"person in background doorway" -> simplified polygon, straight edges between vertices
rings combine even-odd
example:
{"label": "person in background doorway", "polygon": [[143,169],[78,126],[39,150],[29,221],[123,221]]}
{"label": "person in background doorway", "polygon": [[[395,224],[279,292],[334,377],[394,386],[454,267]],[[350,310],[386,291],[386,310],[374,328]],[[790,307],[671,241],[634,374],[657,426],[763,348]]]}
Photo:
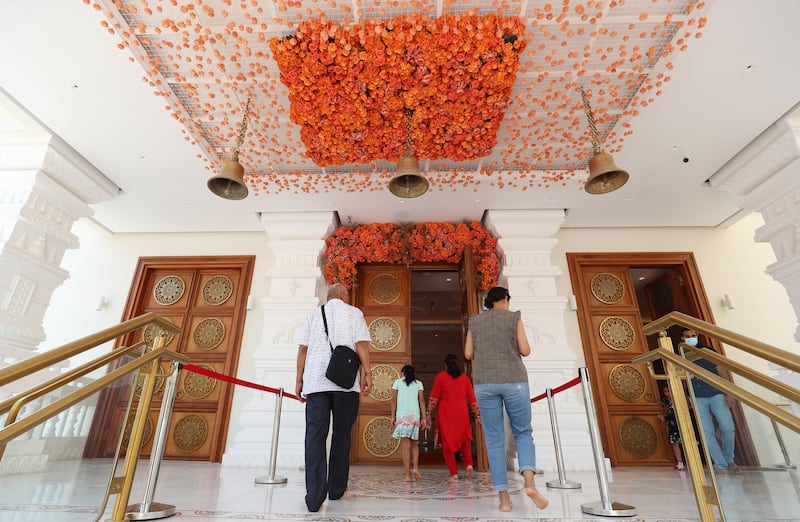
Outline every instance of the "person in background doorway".
{"label": "person in background doorway", "polygon": [[[348,304],[349,298],[348,290],[340,283],[329,286],[325,308],[317,307],[309,312],[297,335],[298,351],[297,360],[296,393],[299,398],[302,394],[306,398],[305,461],[306,505],[310,512],[317,512],[327,496],[330,500],[339,500],[344,494],[349,480],[349,461],[352,427],[358,415],[359,403],[359,393],[368,394],[371,386],[369,368],[369,344],[371,337],[362,312],[357,308]],[[361,360],[360,374],[351,388],[345,389],[327,379],[326,372],[332,351],[331,346],[343,345],[355,348]],[[332,418],[332,433],[329,459],[326,450],[327,440]],[[326,314],[329,335],[326,334],[322,313]]]}
{"label": "person in background doorway", "polygon": [[[469,407],[479,420],[480,416],[472,385],[468,377],[462,372],[458,358],[452,354],[447,354],[444,360],[445,369],[437,374],[430,394],[428,406],[428,417],[436,409],[436,417],[435,424],[438,435],[438,442],[441,446],[443,456],[452,480],[458,480],[458,473],[455,453],[459,451],[465,467],[465,477],[471,477],[473,473],[473,464],[472,451],[470,442],[473,438],[469,414]],[[428,425],[432,424],[428,418]]]}
{"label": "person in background doorway", "polygon": [[666,423],[668,435],[668,439],[674,454],[676,462],[673,469],[680,470],[684,470],[685,466],[683,462],[681,447],[681,440],[672,400],[671,392],[668,385],[662,386],[662,393],[661,404],[664,412],[658,417]]}
{"label": "person in background doorway", "polygon": [[473,377],[476,395],[482,416],[482,426],[485,434],[489,463],[494,489],[498,492],[501,511],[507,512],[512,509],[506,465],[503,408],[507,413],[516,445],[519,469],[524,478],[526,494],[540,510],[546,508],[549,502],[537,489],[534,482],[535,468],[535,448],[532,436],[530,396],[527,371],[520,357],[528,356],[531,352],[519,311],[513,312],[509,310],[510,296],[507,289],[495,286],[487,294],[484,303],[487,310],[470,318],[465,348],[465,357],[473,362]]}
{"label": "person in background doorway", "polygon": [[[695,398],[698,416],[702,425],[704,436],[715,470],[724,471],[741,472],[740,467],[734,462],[735,442],[735,427],[729,404],[725,394],[710,384],[696,377],[691,377],[691,383]],[[707,348],[713,351],[713,347],[699,344],[697,333],[691,329],[683,329],[681,336],[681,342],[697,348]],[[702,368],[719,376],[719,371],[714,363],[705,359],[699,358],[693,362]],[[717,439],[713,421],[716,421],[721,437],[721,446]]]}
{"label": "person in background doorway", "polygon": [[405,481],[409,483],[413,479],[421,479],[422,477],[418,469],[419,453],[418,441],[419,437],[419,429],[426,429],[426,409],[422,382],[416,380],[414,367],[406,364],[401,370],[402,378],[395,380],[392,386],[392,417],[394,421],[394,430],[392,437],[400,440],[401,455],[405,472]]}

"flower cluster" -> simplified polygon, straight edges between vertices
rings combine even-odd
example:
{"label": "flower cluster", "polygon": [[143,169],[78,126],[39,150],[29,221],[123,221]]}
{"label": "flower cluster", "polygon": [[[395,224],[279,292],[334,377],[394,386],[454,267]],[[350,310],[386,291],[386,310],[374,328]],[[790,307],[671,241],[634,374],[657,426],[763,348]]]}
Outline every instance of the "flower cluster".
{"label": "flower cluster", "polygon": [[319,166],[375,162],[383,159],[395,161],[403,155],[408,140],[416,158],[470,160],[488,155],[497,142],[496,134],[510,101],[510,95],[519,67],[519,55],[526,45],[524,23],[520,18],[466,13],[432,19],[421,14],[405,15],[386,20],[368,19],[351,26],[333,20],[312,19],[301,22],[293,36],[270,40],[270,48],[281,72],[281,80],[289,89],[291,120],[301,126],[301,137],[310,158]]}
{"label": "flower cluster", "polygon": [[378,223],[348,227],[340,227],[326,240],[325,263],[325,274],[329,283],[341,283],[349,288],[356,282],[357,263],[380,263],[403,264],[435,262],[460,263],[466,245],[472,245],[479,290],[487,290],[496,285],[499,271],[499,257],[497,253],[497,240],[477,221],[459,224],[427,222],[402,226],[389,223]]}

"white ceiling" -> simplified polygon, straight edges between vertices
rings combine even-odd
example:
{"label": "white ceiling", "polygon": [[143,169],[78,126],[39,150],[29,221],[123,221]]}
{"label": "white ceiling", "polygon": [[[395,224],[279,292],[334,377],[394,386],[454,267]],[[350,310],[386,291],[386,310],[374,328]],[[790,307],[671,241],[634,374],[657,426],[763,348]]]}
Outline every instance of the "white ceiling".
{"label": "white ceiling", "polygon": [[[545,187],[527,182],[542,162],[540,143],[529,140],[523,154],[529,170],[525,175],[504,172],[510,153],[502,138],[515,135],[513,125],[524,127],[531,137],[547,136],[539,125],[523,119],[525,99],[548,94],[535,67],[573,41],[541,38],[548,24],[535,16],[551,3],[537,0],[510,2],[509,15],[517,8],[528,18],[528,45],[512,96],[514,101],[498,134],[500,144],[475,169],[493,162],[497,168],[477,176],[485,182],[464,187],[437,181],[436,172],[429,173],[433,189],[417,199],[401,200],[382,188],[392,172],[373,175],[374,190],[349,190],[345,165],[341,184],[309,195],[289,189],[258,192],[241,201],[222,200],[206,189],[206,182],[222,159],[229,156],[241,116],[242,94],[254,92],[251,84],[234,88],[232,110],[216,117],[226,122],[220,136],[197,136],[196,130],[208,113],[186,120],[186,127],[171,115],[171,111],[191,113],[193,107],[167,106],[177,100],[154,94],[154,88],[142,79],[158,78],[119,44],[125,41],[102,26],[113,2],[101,2],[99,11],[79,0],[4,0],[0,6],[0,87],[123,190],[115,200],[95,205],[95,220],[113,232],[263,231],[257,217],[258,212],[337,210],[344,222],[408,221],[480,219],[485,209],[567,209],[567,227],[718,226],[737,212],[736,197],[713,190],[705,182],[735,154],[800,101],[800,73],[795,54],[800,45],[796,24],[800,17],[800,2],[781,0],[720,0],[695,5],[708,20],[700,38],[688,38],[687,48],[645,68],[653,84],[659,72],[671,79],[648,92],[626,94],[630,107],[595,107],[595,112],[617,126],[603,129],[617,164],[632,175],[622,189],[606,195],[590,195],[581,189],[586,173],[579,164],[577,174]],[[241,152],[242,161],[254,177],[247,182],[269,184],[290,169],[301,169],[310,180],[318,170],[303,154],[298,128],[285,117],[286,89],[274,77],[268,89],[257,91],[257,104],[276,100],[275,108],[261,107],[252,117],[251,132]],[[564,5],[590,5],[606,14],[605,26],[640,24],[642,11],[651,13],[650,22],[694,2],[638,0],[607,2],[570,0]],[[581,127],[574,143],[561,144],[574,157],[587,159],[591,155],[579,99],[574,88],[557,91],[570,97],[564,114],[553,111],[552,118],[580,115]],[[280,158],[259,146],[284,136],[287,155]],[[287,34],[294,29],[272,18],[266,37]],[[489,13],[492,6],[466,1],[449,3],[451,12],[470,6]],[[225,21],[245,20],[236,1]],[[255,2],[274,15],[286,3]],[[436,162],[436,171],[463,168],[464,163]],[[169,0],[133,3],[174,9]],[[610,64],[590,59],[596,70],[610,69]],[[219,0],[195,0],[196,6],[226,3]],[[555,65],[549,65],[552,79],[565,73]],[[262,67],[276,75],[277,67],[267,59]],[[442,2],[432,3],[433,15],[443,12]],[[146,18],[151,27],[168,15]],[[623,123],[629,124],[633,134],[623,137]],[[592,55],[603,42],[592,38]],[[503,178],[504,188],[489,185]],[[308,2],[315,10],[327,4]],[[644,107],[640,100],[654,99]],[[111,23],[122,23],[119,15]]]}

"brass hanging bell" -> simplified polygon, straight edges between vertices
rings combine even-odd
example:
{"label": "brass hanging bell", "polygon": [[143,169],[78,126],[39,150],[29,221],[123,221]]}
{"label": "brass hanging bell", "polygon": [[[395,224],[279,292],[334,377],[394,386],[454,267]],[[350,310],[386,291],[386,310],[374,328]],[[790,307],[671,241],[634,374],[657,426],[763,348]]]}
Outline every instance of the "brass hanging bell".
{"label": "brass hanging bell", "polygon": [[219,197],[230,200],[241,200],[248,196],[249,191],[243,180],[244,173],[244,169],[238,161],[236,153],[233,158],[225,161],[219,174],[214,176],[208,180],[207,185],[210,190]]}
{"label": "brass hanging bell", "polygon": [[420,196],[428,190],[429,184],[426,178],[421,175],[420,171],[419,162],[412,156],[406,154],[398,161],[396,173],[395,177],[390,180],[388,187],[391,193],[402,198],[412,198]]}
{"label": "brass hanging bell", "polygon": [[605,194],[618,189],[624,185],[629,179],[629,174],[615,165],[612,156],[606,153],[600,152],[594,155],[589,161],[588,165],[589,169],[589,177],[584,185],[584,189],[587,193],[594,194]]}

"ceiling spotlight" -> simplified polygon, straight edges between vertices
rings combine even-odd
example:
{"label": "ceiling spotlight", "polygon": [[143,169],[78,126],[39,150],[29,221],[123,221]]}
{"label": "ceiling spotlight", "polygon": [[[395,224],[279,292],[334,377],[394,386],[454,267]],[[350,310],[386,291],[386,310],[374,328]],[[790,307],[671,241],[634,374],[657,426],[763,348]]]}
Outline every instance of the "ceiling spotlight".
{"label": "ceiling spotlight", "polygon": [[247,118],[249,114],[250,104],[250,100],[248,97],[244,112],[236,145],[231,159],[224,162],[220,173],[209,179],[207,183],[208,188],[216,195],[225,199],[234,200],[240,200],[246,198],[249,192],[243,180],[244,173],[244,169],[238,160],[239,150],[243,143],[246,134],[247,126]]}

